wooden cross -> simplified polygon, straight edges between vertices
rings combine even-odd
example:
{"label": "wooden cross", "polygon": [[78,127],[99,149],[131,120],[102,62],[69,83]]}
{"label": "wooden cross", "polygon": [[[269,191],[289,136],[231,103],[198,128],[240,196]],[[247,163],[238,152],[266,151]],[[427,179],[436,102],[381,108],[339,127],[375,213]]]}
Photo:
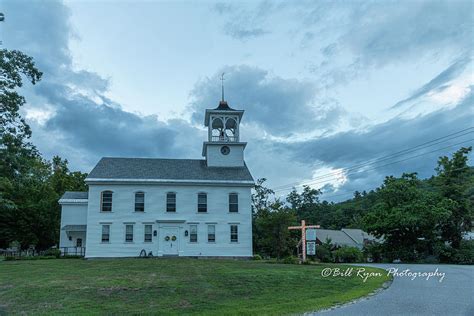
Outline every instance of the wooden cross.
{"label": "wooden cross", "polygon": [[301,226],[291,226],[287,228],[290,230],[301,230],[302,236],[302,240],[301,238],[302,244],[302,259],[304,263],[306,260],[306,229],[311,228],[320,228],[320,225],[306,225],[305,220],[302,220],[301,222]]}

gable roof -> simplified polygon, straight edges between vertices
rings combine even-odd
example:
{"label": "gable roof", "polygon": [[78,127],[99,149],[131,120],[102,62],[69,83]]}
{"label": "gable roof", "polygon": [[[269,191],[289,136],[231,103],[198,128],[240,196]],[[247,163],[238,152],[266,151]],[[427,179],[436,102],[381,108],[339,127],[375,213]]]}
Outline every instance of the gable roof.
{"label": "gable roof", "polygon": [[71,191],[67,191],[62,195],[61,199],[88,199],[88,192]]}
{"label": "gable roof", "polygon": [[378,239],[374,236],[360,229],[352,229],[344,228],[340,230],[342,231],[355,241],[360,244],[364,244],[364,240],[371,241],[378,241]]}
{"label": "gable roof", "polygon": [[212,182],[235,183],[254,184],[253,179],[246,165],[242,167],[208,167],[205,160],[201,159],[167,159],[145,158],[117,158],[103,157],[89,174],[86,180],[90,182],[97,181],[136,181],[181,182]]}
{"label": "gable roof", "polygon": [[345,233],[342,231],[336,230],[316,229],[316,236],[319,241],[323,243],[326,242],[326,239],[331,239],[331,243],[335,245],[342,246],[347,246],[358,247],[359,245]]}

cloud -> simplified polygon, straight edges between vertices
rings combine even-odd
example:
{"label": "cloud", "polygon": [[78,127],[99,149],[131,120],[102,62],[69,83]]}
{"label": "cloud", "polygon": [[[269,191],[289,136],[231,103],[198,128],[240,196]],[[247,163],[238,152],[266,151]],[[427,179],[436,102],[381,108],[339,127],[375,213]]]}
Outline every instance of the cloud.
{"label": "cloud", "polygon": [[245,40],[247,39],[259,37],[268,33],[270,33],[261,28],[245,28],[238,24],[231,23],[227,23],[225,27],[225,33],[230,36],[236,39]]}
{"label": "cloud", "polygon": [[417,90],[409,97],[398,102],[390,108],[398,108],[431,92],[435,90],[446,89],[448,83],[452,80],[457,78],[468,66],[471,61],[471,57],[464,57],[457,60],[453,63],[446,69],[439,74],[434,78]]}
{"label": "cloud", "polygon": [[[441,110],[413,119],[395,118],[362,131],[350,131],[307,141],[289,144],[284,142],[276,145],[277,151],[291,153],[291,160],[306,164],[310,167],[318,163],[326,167],[330,166],[334,169],[344,168],[369,162],[376,158],[388,156],[392,154],[473,126],[472,121],[474,114],[474,92],[471,86],[471,91],[454,109]],[[474,132],[470,130],[461,134],[455,135],[450,139],[444,139],[440,143],[370,165],[354,169],[351,174],[346,174],[347,179],[342,187],[337,191],[350,193],[356,190],[366,190],[379,186],[386,175],[400,175],[404,172],[419,172],[421,177],[427,177],[431,175],[436,165],[437,157],[454,152],[462,146],[469,146],[474,144]],[[462,142],[465,143],[433,153],[428,152]],[[319,180],[317,186],[321,187],[325,185],[325,180],[330,183],[332,177]],[[393,162],[426,153],[427,155],[397,163]],[[306,177],[310,181],[312,177]]]}
{"label": "cloud", "polygon": [[255,6],[254,4],[250,3],[239,4],[239,5],[224,3],[216,3],[213,8],[216,13],[225,19],[223,26],[224,33],[232,38],[239,40],[244,41],[254,38],[258,38],[270,33],[269,29],[263,27],[267,16],[275,9],[275,5],[266,1],[262,1]]}
{"label": "cloud", "polygon": [[199,142],[203,139],[205,133],[193,127],[187,122],[179,119],[164,121],[155,116],[144,116],[124,111],[121,106],[105,96],[109,86],[108,80],[93,72],[74,68],[74,64],[68,46],[69,39],[75,35],[69,22],[70,13],[66,6],[60,2],[30,2],[26,5],[21,2],[6,1],[4,7],[6,17],[4,46],[9,49],[18,49],[34,57],[37,66],[44,74],[42,81],[32,88],[25,87],[23,91],[26,95],[28,104],[24,111],[33,129],[33,141],[48,158],[58,154],[70,160],[73,167],[87,171],[103,156],[158,157],[179,157],[200,156]]}
{"label": "cloud", "polygon": [[197,83],[191,93],[192,101],[190,107],[193,113],[194,122],[202,123],[204,109],[217,107],[220,92],[219,81],[219,73],[226,72],[225,89],[226,99],[232,108],[243,109],[247,112],[244,118],[245,123],[255,124],[261,128],[260,132],[262,137],[267,135],[279,137],[289,137],[297,133],[311,132],[316,129],[323,130],[337,126],[341,119],[348,115],[334,100],[316,101],[316,87],[310,82],[294,79],[289,79],[273,76],[267,71],[260,68],[242,65],[226,67],[213,76]]}

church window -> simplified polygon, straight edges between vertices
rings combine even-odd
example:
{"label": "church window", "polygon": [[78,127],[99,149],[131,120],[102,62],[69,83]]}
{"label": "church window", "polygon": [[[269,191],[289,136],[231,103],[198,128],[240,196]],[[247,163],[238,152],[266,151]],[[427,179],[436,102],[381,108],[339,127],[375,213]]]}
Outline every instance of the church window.
{"label": "church window", "polygon": [[207,212],[207,194],[205,193],[199,193],[198,196],[198,212]]}
{"label": "church window", "polygon": [[104,212],[111,212],[112,210],[112,195],[113,195],[112,191],[103,191],[101,194],[101,211]]}
{"label": "church window", "polygon": [[230,241],[233,243],[237,243],[238,241],[238,225],[230,225]]}
{"label": "church window", "polygon": [[101,241],[107,243],[110,241],[110,225],[102,225],[102,228]]}
{"label": "church window", "polygon": [[145,202],[145,193],[143,192],[136,192],[135,195],[135,212],[144,212]]}
{"label": "church window", "polygon": [[215,225],[208,225],[208,242],[213,242],[211,243],[215,242]]}
{"label": "church window", "polygon": [[166,210],[168,212],[176,212],[176,193],[170,192],[171,193],[167,193]]}
{"label": "church window", "polygon": [[197,234],[197,225],[190,225],[190,242],[195,243],[197,243],[198,239]]}
{"label": "church window", "polygon": [[229,212],[238,212],[238,194],[236,193],[230,193],[229,196]]}
{"label": "church window", "polygon": [[150,224],[146,224],[144,227],[144,242],[151,242],[152,240],[152,225]]}
{"label": "church window", "polygon": [[125,225],[125,241],[128,242],[133,242],[133,228],[134,228],[132,224],[129,224]]}

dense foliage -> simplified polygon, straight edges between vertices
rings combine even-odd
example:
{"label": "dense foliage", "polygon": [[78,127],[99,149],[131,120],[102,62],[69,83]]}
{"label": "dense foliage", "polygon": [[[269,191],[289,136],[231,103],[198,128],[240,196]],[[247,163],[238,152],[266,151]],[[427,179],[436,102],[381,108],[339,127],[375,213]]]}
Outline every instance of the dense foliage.
{"label": "dense foliage", "polygon": [[[415,173],[407,173],[398,178],[389,175],[378,189],[368,192],[355,192],[352,199],[337,204],[319,200],[320,191],[306,186],[299,194],[295,189],[286,196],[286,204],[272,197],[274,192],[264,187],[265,179],[259,180],[254,195],[254,206],[257,202],[259,207],[254,207],[254,251],[264,256],[277,257],[281,258],[294,254],[298,234],[289,234],[287,227],[299,223],[303,218],[309,224],[319,224],[325,229],[360,228],[384,240],[382,244],[368,245],[364,250],[365,256],[377,261],[391,261],[396,259],[413,262],[426,261],[430,260],[435,261],[461,263],[472,263],[474,259],[474,241],[462,241],[462,234],[471,230],[474,200],[474,168],[467,166],[470,147],[460,149],[450,157],[440,157],[436,169],[437,175],[425,180],[419,179]],[[336,249],[331,243],[318,246],[317,257],[320,261],[329,262],[338,261],[343,256],[346,263],[359,256],[354,249]],[[353,256],[348,254],[354,250]]]}
{"label": "dense foliage", "polygon": [[3,48],[0,52],[0,200],[0,248],[5,248],[15,241],[23,248],[34,246],[38,249],[45,249],[57,243],[59,238],[60,208],[57,202],[60,196],[67,190],[85,190],[85,174],[68,171],[67,161],[55,156],[51,162],[44,160],[37,149],[29,140],[31,136],[31,129],[20,114],[20,110],[27,100],[16,91],[23,85],[23,81],[28,80],[34,85],[41,79],[42,73],[36,68],[32,58],[18,51],[9,51]]}

